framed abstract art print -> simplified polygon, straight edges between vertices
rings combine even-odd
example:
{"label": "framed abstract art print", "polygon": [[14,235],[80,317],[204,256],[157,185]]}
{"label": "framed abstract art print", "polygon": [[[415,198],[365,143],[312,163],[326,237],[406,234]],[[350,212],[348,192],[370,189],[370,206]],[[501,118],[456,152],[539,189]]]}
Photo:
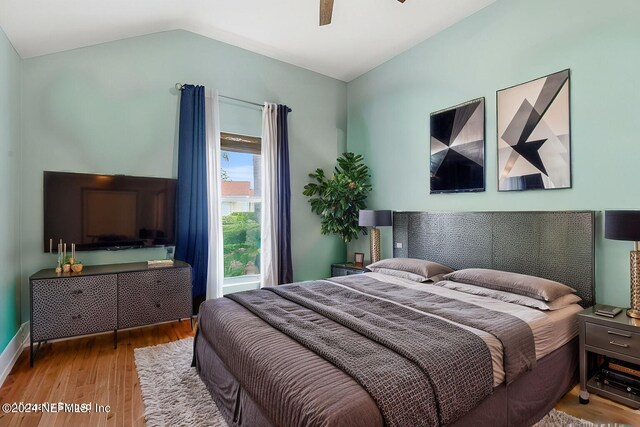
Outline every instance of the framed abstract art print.
{"label": "framed abstract art print", "polygon": [[485,190],[484,156],[485,142],[485,98],[480,98],[430,114],[430,194],[460,192],[477,192]]}
{"label": "framed abstract art print", "polygon": [[554,189],[571,188],[570,112],[570,73],[568,69],[525,83],[498,91],[497,96],[498,185],[498,191],[507,191],[537,189]]}

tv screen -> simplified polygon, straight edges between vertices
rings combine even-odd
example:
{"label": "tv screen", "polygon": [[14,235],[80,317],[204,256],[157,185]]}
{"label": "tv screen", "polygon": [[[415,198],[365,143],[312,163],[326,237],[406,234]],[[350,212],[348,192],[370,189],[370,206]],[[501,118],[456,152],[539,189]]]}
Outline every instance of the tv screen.
{"label": "tv screen", "polygon": [[57,251],[57,242],[61,239],[67,244],[76,243],[76,250],[116,249],[149,247],[175,244],[175,207],[176,179],[152,178],[115,175],[101,175],[44,171],[44,251],[49,252],[51,238],[53,242],[53,250]]}

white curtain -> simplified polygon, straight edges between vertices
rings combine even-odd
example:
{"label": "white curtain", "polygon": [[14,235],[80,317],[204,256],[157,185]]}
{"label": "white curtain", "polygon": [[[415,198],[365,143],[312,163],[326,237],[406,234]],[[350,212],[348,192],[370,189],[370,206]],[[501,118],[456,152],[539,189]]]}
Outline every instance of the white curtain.
{"label": "white curtain", "polygon": [[209,209],[208,221],[209,231],[209,243],[207,288],[206,299],[218,298],[223,296],[224,264],[221,203],[220,138],[219,100],[217,91],[207,89],[205,99],[206,129],[207,157],[207,185]]}
{"label": "white curtain", "polygon": [[261,225],[261,287],[268,286],[274,286],[278,284],[278,261],[277,238],[277,223],[278,219],[277,204],[277,184],[276,180],[277,174],[277,104],[265,103],[263,109],[262,142],[261,148],[262,162],[262,202]]}

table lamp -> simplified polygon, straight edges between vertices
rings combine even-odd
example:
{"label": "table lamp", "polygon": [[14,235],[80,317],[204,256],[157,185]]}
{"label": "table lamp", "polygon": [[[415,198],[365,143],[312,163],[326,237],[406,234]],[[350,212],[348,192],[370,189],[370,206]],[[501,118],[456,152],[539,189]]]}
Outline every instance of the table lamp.
{"label": "table lamp", "polygon": [[605,211],[605,238],[609,239],[630,241],[634,241],[634,250],[630,252],[631,288],[631,307],[627,311],[627,316],[634,318],[640,318],[640,253],[638,243],[640,240],[640,211]]}
{"label": "table lamp", "polygon": [[373,263],[380,260],[380,230],[376,227],[385,226],[392,226],[392,216],[390,210],[359,210],[359,226],[371,227],[370,234],[370,246],[371,262]]}

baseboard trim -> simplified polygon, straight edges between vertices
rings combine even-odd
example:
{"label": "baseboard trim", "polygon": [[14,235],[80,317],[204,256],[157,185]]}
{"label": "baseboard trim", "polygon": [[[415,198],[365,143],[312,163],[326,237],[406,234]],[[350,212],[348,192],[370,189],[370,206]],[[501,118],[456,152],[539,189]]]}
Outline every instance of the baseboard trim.
{"label": "baseboard trim", "polygon": [[2,386],[7,378],[21,353],[28,341],[29,337],[29,322],[25,322],[21,326],[14,337],[9,342],[3,351],[0,355],[0,386]]}

